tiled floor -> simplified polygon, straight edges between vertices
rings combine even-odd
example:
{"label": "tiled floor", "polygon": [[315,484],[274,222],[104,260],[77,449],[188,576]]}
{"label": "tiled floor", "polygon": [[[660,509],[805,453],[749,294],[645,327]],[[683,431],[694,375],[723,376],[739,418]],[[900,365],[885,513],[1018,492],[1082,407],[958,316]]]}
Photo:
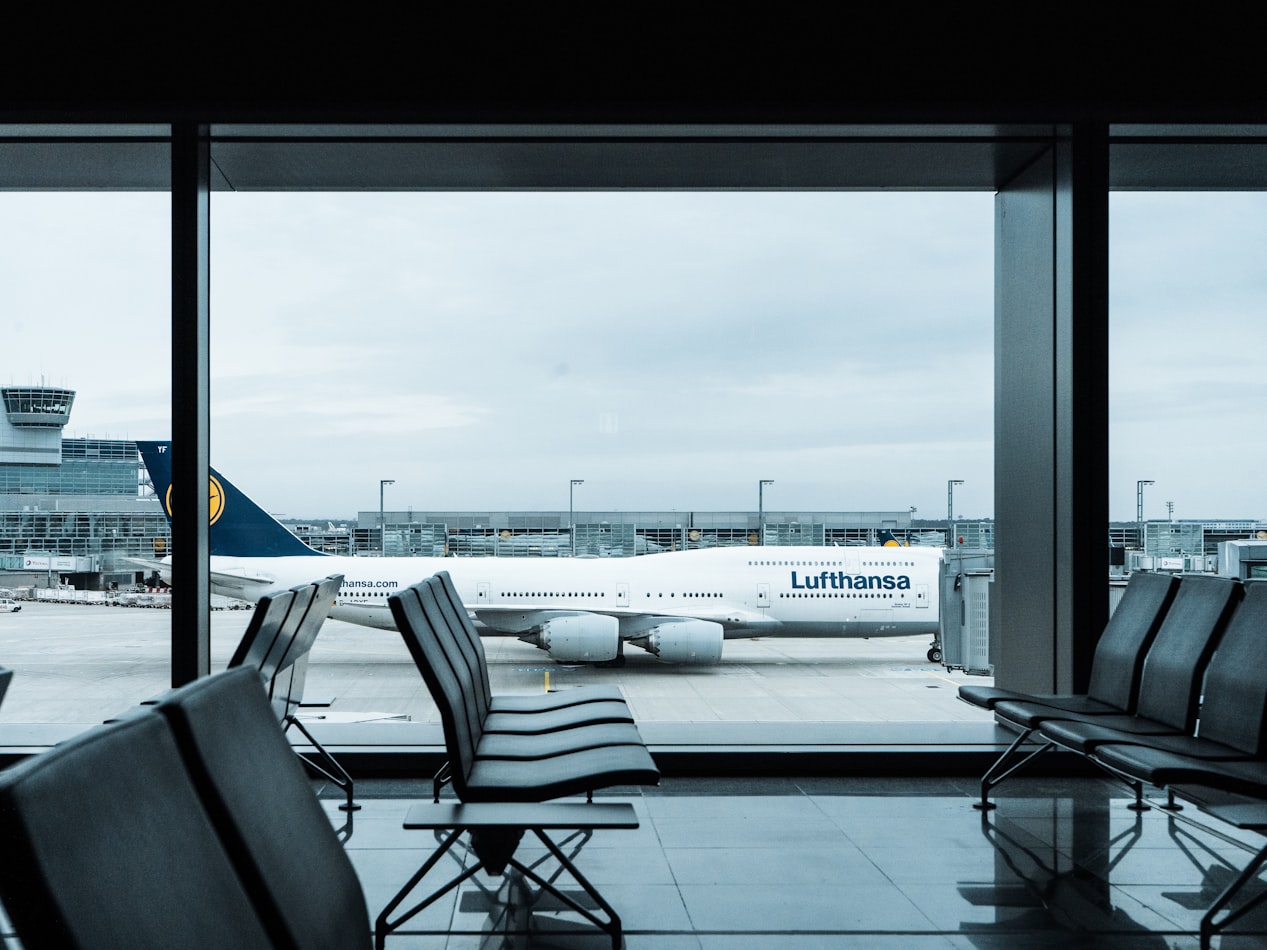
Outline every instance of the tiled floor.
{"label": "tiled floor", "polygon": [[[641,822],[637,830],[596,832],[576,858],[577,865],[622,916],[626,948],[729,950],[753,948],[913,948],[1195,948],[1200,917],[1221,886],[1247,862],[1249,853],[1154,810],[1138,815],[1127,808],[1125,789],[1101,779],[1013,779],[999,790],[998,809],[984,814],[972,807],[977,786],[971,778],[881,778],[666,779],[659,788],[629,789],[599,799],[632,801]],[[522,881],[480,875],[421,913],[387,941],[387,948],[607,948],[610,940],[576,914],[534,900]],[[428,794],[424,783],[377,780],[358,783],[359,810],[348,820],[332,792],[326,804],[363,882],[371,913],[377,913],[435,846],[431,832],[401,830],[406,808]],[[1258,909],[1215,944],[1224,948],[1267,947],[1267,909]],[[526,838],[516,857],[523,859],[545,853]],[[1258,836],[1241,834],[1257,848]]]}

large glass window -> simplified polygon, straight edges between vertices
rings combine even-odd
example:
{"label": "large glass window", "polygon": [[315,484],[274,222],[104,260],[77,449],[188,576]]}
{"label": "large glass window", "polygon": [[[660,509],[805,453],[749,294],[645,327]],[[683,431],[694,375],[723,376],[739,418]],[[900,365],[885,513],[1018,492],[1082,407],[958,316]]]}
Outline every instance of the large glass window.
{"label": "large glass window", "polygon": [[1194,558],[1214,554],[1214,537],[1247,537],[1263,517],[1260,473],[1267,462],[1267,445],[1260,435],[1263,376],[1256,344],[1262,312],[1267,311],[1267,287],[1260,252],[1267,239],[1267,198],[1260,193],[1128,192],[1111,196],[1111,518],[1129,528],[1142,515],[1143,534],[1124,530],[1150,564],[1161,566],[1162,560],[1195,568]]}
{"label": "large glass window", "polygon": [[7,192],[0,193],[0,312],[4,313],[0,385],[6,388],[5,411],[0,418],[0,597],[16,599],[20,612],[0,611],[0,664],[16,672],[0,713],[0,722],[98,722],[170,684],[170,616],[166,611],[118,612],[106,603],[141,602],[137,581],[149,574],[136,563],[163,553],[170,531],[154,497],[148,496],[132,439],[169,436],[171,429],[171,304],[170,199],[163,192]]}
{"label": "large glass window", "polygon": [[[752,543],[759,510],[768,543],[874,543],[893,512],[902,515],[901,539],[941,550],[951,490],[961,535],[992,516],[993,200],[987,193],[451,193],[213,195],[213,463],[269,510],[322,540],[326,551],[568,557],[573,537],[593,556]],[[663,662],[630,644],[622,671],[563,663],[512,636],[485,640],[506,688],[560,687],[599,679],[621,683],[643,719],[837,720],[965,718],[976,712],[953,700],[956,677],[928,659],[931,635],[863,639],[754,637],[726,640],[719,666],[679,666],[673,698],[664,695]],[[310,689],[340,696],[336,708],[425,715],[425,695],[395,637],[333,623],[314,650]],[[848,592],[813,559],[781,558],[780,569],[824,587],[797,590],[796,603],[837,604],[852,617],[892,613],[893,591]],[[323,683],[326,650],[342,658],[392,656],[405,666],[400,682],[384,693],[381,679]],[[513,594],[589,605],[594,590],[570,591],[566,564],[529,587],[490,585],[490,597]],[[664,589],[632,591],[633,603],[707,603],[718,591],[685,579]],[[828,535],[841,513],[864,513],[856,533]],[[390,590],[370,588],[359,599],[382,603]],[[904,591],[909,616],[921,608]]]}
{"label": "large glass window", "polygon": [[[795,597],[772,590],[768,606],[831,605],[856,618],[922,610],[919,591],[854,588],[834,556],[759,554],[756,543],[849,549],[893,531],[901,541],[940,553],[952,500],[958,537],[988,538],[993,492],[993,199],[988,193],[672,192],[214,193],[212,203],[212,464],[275,516],[331,554],[507,554],[560,565],[576,540],[591,560],[733,545],[795,577]],[[2,720],[97,721],[169,684],[168,614],[83,604],[122,577],[128,606],[162,603],[145,562],[168,553],[161,505],[134,468],[131,440],[169,437],[170,209],[165,194],[4,194],[5,308],[18,316],[7,363],[13,384],[58,386],[76,393],[56,467],[10,466],[19,490],[2,493],[12,587],[62,588],[60,605],[38,600],[0,629],[0,663],[18,669]],[[565,662],[513,636],[485,638],[500,689],[529,690],[599,681],[620,683],[643,720],[795,722],[982,718],[953,697],[962,675],[929,660],[930,634],[841,637],[822,629],[813,637],[749,634],[724,641],[719,665],[669,664],[632,645],[624,669]],[[422,683],[395,632],[330,620],[313,654],[308,694],[331,699],[325,718],[433,717]],[[731,594],[730,578],[689,574],[629,595],[632,603],[689,603],[703,616]],[[212,669],[223,668],[244,629],[247,615],[215,600]],[[66,678],[65,702],[33,714],[24,704],[22,682],[37,676]],[[571,589],[565,572],[491,594],[536,592],[592,604],[595,590]],[[858,576],[901,575],[902,550],[857,564]],[[360,600],[382,606],[390,589],[371,587]]]}

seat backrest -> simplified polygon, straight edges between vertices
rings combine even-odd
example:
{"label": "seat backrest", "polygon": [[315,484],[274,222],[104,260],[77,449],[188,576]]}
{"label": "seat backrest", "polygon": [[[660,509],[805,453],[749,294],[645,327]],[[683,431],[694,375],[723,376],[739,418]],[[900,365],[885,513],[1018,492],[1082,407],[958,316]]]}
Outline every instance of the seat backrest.
{"label": "seat backrest", "polygon": [[1195,729],[1203,680],[1207,665],[1234,610],[1244,593],[1243,585],[1235,579],[1210,575],[1187,575],[1182,580],[1178,591],[1146,656],[1142,673],[1137,714],[1188,733]]}
{"label": "seat backrest", "polygon": [[288,726],[288,720],[299,714],[303,696],[309,659],[308,655],[303,655],[288,665],[275,676],[269,686],[269,695],[275,715],[278,721]]}
{"label": "seat backrest", "polygon": [[474,704],[471,698],[470,679],[463,664],[454,664],[450,657],[453,648],[442,645],[441,637],[446,636],[446,625],[435,598],[434,588],[424,580],[399,591],[388,598],[388,603],[397,627],[438,709],[444,732],[453,788],[459,799],[465,799],[466,779],[474,763],[475,752],[482,734],[482,718],[472,714]]}
{"label": "seat backrest", "polygon": [[294,596],[290,608],[282,622],[272,643],[258,666],[259,671],[264,681],[270,683],[284,664],[286,655],[290,651],[292,642],[316,593],[316,582],[294,586],[291,590]]}
{"label": "seat backrest", "polygon": [[302,701],[306,676],[308,656],[335,600],[336,595],[342,584],[344,575],[334,574],[312,584],[313,591],[304,608],[293,625],[287,624],[291,634],[284,644],[281,636],[278,640],[277,670],[270,681],[269,695],[280,721],[297,714]]}
{"label": "seat backrest", "polygon": [[491,683],[483,645],[448,571],[436,572],[429,581],[435,591],[438,603],[454,635],[456,647],[469,668],[475,689],[476,698],[486,716],[491,706],[492,698]]}
{"label": "seat backrest", "polygon": [[1205,679],[1198,726],[1200,736],[1259,757],[1267,755],[1267,580],[1253,580],[1245,583],[1245,594],[1227,625],[1208,667]]}
{"label": "seat backrest", "polygon": [[166,719],[197,792],[233,864],[256,903],[257,911],[278,946],[320,950],[370,946],[367,906],[357,876],[301,765],[273,714],[261,682],[250,667],[238,667],[197,680],[168,694],[154,708]]}
{"label": "seat backrest", "polygon": [[148,948],[266,948],[274,946],[213,827],[184,766],[171,730],[159,715],[147,711],[100,726],[0,773],[0,899],[26,950],[111,947]]}
{"label": "seat backrest", "polygon": [[1134,712],[1137,706],[1140,681],[1144,660],[1178,588],[1179,582],[1173,575],[1147,572],[1134,572],[1118,604],[1100,636],[1094,652],[1088,694],[1093,698],[1129,712]]}
{"label": "seat backrest", "polygon": [[310,585],[300,585],[312,588],[312,592],[292,629],[292,633],[277,663],[278,670],[282,670],[310,651],[335,601],[335,597],[343,582],[344,574],[334,574]]}
{"label": "seat backrest", "polygon": [[262,596],[257,602],[244,634],[228,664],[232,667],[247,665],[260,669],[268,655],[292,605],[295,595],[295,590],[286,590]]}
{"label": "seat backrest", "polygon": [[314,644],[343,580],[343,574],[332,574],[321,580],[300,585],[260,598],[244,635],[229,663],[229,667],[254,666],[266,682],[279,722],[296,712],[301,702],[306,670],[304,660]]}

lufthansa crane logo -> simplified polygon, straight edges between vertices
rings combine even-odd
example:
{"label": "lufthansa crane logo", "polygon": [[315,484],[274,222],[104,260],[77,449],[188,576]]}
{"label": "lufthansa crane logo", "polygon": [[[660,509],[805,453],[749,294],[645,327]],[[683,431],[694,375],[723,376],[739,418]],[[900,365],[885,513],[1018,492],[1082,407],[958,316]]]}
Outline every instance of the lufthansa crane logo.
{"label": "lufthansa crane logo", "polygon": [[[222,486],[215,476],[210,476],[209,517],[209,524],[214,525],[222,514],[224,506],[224,494]],[[166,494],[165,503],[166,509],[169,516],[173,515],[171,502],[172,486],[169,486]]]}

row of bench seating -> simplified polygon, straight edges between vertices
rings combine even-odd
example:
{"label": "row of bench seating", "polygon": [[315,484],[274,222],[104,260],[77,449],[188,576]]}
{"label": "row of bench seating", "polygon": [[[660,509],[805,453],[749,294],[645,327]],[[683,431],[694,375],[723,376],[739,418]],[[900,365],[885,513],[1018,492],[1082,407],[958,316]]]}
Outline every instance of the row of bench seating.
{"label": "row of bench seating", "polygon": [[657,785],[660,775],[619,692],[602,687],[588,687],[562,692],[510,697],[492,695],[483,646],[447,572],[443,572],[391,595],[388,601],[394,620],[439,709],[449,760],[433,782],[436,801],[442,786],[449,783],[462,802],[540,802],[617,785]]}
{"label": "row of bench seating", "polygon": [[[0,774],[0,896],[25,947],[351,947],[367,945],[367,910],[355,875],[283,732],[296,718],[303,685],[303,664],[341,578],[337,575],[266,598],[259,603],[228,669],[144,702],[115,719]],[[446,573],[398,593],[391,602],[402,633],[440,709],[450,764],[434,784],[437,803],[441,785],[450,781],[461,804],[411,811],[405,827],[451,829],[448,838],[375,921],[376,946],[426,903],[480,869],[499,875],[509,863],[621,942],[620,918],[546,834],[551,829],[637,828],[630,803],[570,805],[549,800],[618,785],[658,784],[659,776],[618,688],[598,687],[529,696],[493,696],[481,641]],[[462,875],[393,922],[388,916],[444,853],[467,831],[476,860]],[[587,893],[592,903],[582,904],[512,856],[526,830],[532,830]]]}
{"label": "row of bench seating", "polygon": [[282,732],[256,668],[240,666],[198,680],[0,772],[0,898],[25,950],[77,948],[304,948],[336,950],[370,946],[369,915],[357,876],[299,761]]}
{"label": "row of bench seating", "polygon": [[[630,802],[593,803],[593,792],[615,786],[657,785],[660,776],[618,688],[583,687],[563,692],[511,696],[492,694],[483,644],[447,572],[441,572],[390,596],[388,602],[397,626],[439,710],[449,759],[433,780],[433,802],[416,804],[408,814],[406,828],[448,829],[439,846],[380,913],[375,924],[376,948],[422,909],[481,869],[496,876],[509,865],[538,885],[542,894],[549,895],[609,933],[614,950],[623,942],[620,917],[573,863],[579,844],[569,856],[548,834],[567,829],[583,843],[596,828],[637,828],[638,820]],[[605,919],[532,867],[515,860],[514,854],[523,835],[530,830],[604,915]],[[461,834],[469,832],[473,863],[455,877],[400,910]],[[441,789],[449,785],[459,804],[440,803]],[[584,792],[586,804],[556,801]]]}
{"label": "row of bench seating", "polygon": [[[997,721],[1017,731],[1018,737],[982,777],[980,808],[990,808],[989,791],[1037,756],[1055,748],[1074,752],[1126,782],[1136,792],[1132,808],[1143,809],[1145,785],[1167,791],[1169,808],[1180,797],[1219,817],[1226,793],[1243,796],[1251,812],[1240,826],[1267,830],[1267,583],[1192,574],[1181,579],[1136,572],[1096,647],[1088,693],[1069,695],[1024,695],[994,687],[963,686],[958,693],[963,700],[993,710]],[[1267,859],[1266,846],[1206,911],[1201,924],[1203,944],[1252,905],[1224,914]],[[1021,747],[1026,741],[1038,744],[1026,755]]]}

